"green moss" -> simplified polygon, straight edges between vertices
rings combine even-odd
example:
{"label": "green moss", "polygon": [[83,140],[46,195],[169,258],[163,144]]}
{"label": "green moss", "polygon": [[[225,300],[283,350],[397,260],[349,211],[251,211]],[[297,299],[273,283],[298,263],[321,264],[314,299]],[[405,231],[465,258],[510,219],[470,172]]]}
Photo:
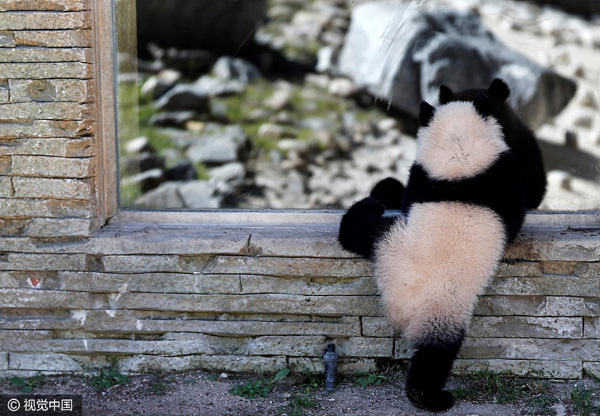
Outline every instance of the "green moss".
{"label": "green moss", "polygon": [[204,163],[200,162],[199,162],[195,164],[196,174],[197,174],[197,178],[201,180],[206,180],[210,179],[210,175],[209,171],[207,167]]}

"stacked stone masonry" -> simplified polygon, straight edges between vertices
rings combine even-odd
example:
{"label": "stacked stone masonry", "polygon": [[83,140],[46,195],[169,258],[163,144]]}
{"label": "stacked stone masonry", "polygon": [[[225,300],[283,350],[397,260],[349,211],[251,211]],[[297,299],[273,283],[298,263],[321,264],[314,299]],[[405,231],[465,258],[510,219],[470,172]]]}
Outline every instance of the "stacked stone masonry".
{"label": "stacked stone masonry", "polygon": [[[271,372],[286,367],[296,370],[322,371],[322,354],[327,342],[336,342],[340,356],[340,370],[345,373],[376,371],[382,365],[409,357],[409,346],[391,331],[380,310],[379,299],[367,262],[350,256],[336,244],[336,223],[295,225],[178,225],[119,222],[100,227],[99,201],[108,196],[98,191],[104,135],[98,130],[97,26],[96,10],[85,0],[3,0],[0,4],[0,376],[66,373],[83,373],[116,362],[123,373],[199,368],[217,371]],[[454,371],[469,372],[484,368],[516,374],[558,378],[578,378],[587,373],[600,375],[600,231],[592,228],[572,229],[530,227],[508,250],[495,278],[477,306],[468,336]]]}

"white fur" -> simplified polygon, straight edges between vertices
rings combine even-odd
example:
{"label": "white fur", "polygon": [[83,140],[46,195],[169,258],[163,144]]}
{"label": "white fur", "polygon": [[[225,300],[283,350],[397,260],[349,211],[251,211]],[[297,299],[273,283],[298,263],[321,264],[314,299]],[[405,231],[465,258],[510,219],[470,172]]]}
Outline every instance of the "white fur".
{"label": "white fur", "polygon": [[471,102],[452,102],[437,108],[429,126],[420,129],[417,138],[418,147],[415,161],[420,164],[433,179],[450,180],[457,180],[472,177],[480,173],[493,164],[500,154],[508,149],[503,137],[502,129],[494,117],[483,118],[477,112]]}
{"label": "white fur", "polygon": [[481,294],[493,275],[502,255],[506,243],[503,222],[490,208],[454,202],[413,204],[407,223],[399,219],[377,245],[374,266],[374,274],[388,318],[395,328],[403,331],[410,341],[416,342],[429,335],[436,328],[440,331],[458,327],[465,328],[470,321],[477,295]]}

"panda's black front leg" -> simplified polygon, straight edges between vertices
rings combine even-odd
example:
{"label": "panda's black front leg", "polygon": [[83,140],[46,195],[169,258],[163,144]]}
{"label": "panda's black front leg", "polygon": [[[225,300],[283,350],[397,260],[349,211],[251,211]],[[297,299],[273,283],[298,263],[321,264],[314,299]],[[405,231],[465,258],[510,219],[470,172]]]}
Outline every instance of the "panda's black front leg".
{"label": "panda's black front leg", "polygon": [[372,258],[375,243],[391,226],[395,222],[395,218],[383,217],[385,207],[378,199],[371,197],[367,197],[353,205],[344,215],[341,221],[338,238],[339,241],[344,248],[368,259]]}
{"label": "panda's black front leg", "polygon": [[405,188],[401,182],[391,177],[389,177],[378,182],[373,188],[370,194],[370,196],[379,200],[384,205],[385,209],[392,210],[399,210],[402,206],[402,198]]}
{"label": "panda's black front leg", "polygon": [[406,386],[407,396],[415,406],[435,412],[443,411],[452,407],[454,403],[453,395],[444,388],[454,362],[464,339],[464,330],[457,335],[445,340],[430,340],[416,344],[416,350],[411,359]]}

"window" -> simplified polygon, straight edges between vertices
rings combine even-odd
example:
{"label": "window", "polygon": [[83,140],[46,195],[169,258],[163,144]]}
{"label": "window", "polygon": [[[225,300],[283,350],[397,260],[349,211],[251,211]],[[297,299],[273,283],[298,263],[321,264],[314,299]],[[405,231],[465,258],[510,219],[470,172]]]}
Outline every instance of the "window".
{"label": "window", "polygon": [[[415,151],[413,102],[421,93],[430,103],[437,101],[438,77],[448,77],[460,88],[486,82],[480,71],[497,64],[497,74],[510,81],[513,91],[512,103],[536,130],[548,173],[549,188],[543,211],[596,211],[600,204],[600,119],[597,69],[600,65],[599,23],[588,17],[520,2],[449,2],[451,7],[437,7],[433,1],[417,10],[407,7],[393,14],[350,1],[315,2],[176,0],[114,0],[118,59],[117,83],[119,159],[119,207],[149,210],[181,210],[344,209],[367,194],[377,181],[391,175],[405,182]],[[429,43],[398,44],[423,30],[431,30],[418,17],[426,12],[444,25]],[[412,86],[419,92],[407,98],[398,96],[402,86]],[[540,89],[534,89],[536,79],[548,81]],[[361,24],[366,35],[352,25]],[[405,20],[413,12],[414,20]]]}

